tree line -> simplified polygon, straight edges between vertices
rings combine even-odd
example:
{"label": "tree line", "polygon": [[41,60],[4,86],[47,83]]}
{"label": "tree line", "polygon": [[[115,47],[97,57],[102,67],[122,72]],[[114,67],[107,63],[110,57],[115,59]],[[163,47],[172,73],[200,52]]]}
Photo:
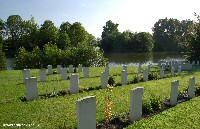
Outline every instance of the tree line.
{"label": "tree line", "polygon": [[[0,36],[3,40],[3,49],[7,57],[16,57],[16,62],[15,69],[32,68],[42,68],[47,66],[45,66],[47,62],[55,67],[58,64],[68,65],[71,64],[76,66],[81,63],[85,66],[103,66],[107,64],[107,59],[103,55],[103,51],[97,49],[94,43],[95,37],[87,32],[80,22],[68,23],[70,22],[63,22],[58,29],[51,20],[47,20],[39,27],[32,16],[30,20],[24,20],[18,15],[12,15],[8,17],[7,21],[0,20]],[[61,63],[66,61],[66,64]]]}
{"label": "tree line", "polygon": [[[199,59],[199,40],[199,15],[195,14],[197,18],[196,22],[188,19],[180,21],[176,19],[171,18],[159,19],[154,25],[152,29],[153,33],[151,34],[147,32],[133,32],[129,30],[123,32],[119,32],[118,28],[119,24],[112,22],[111,20],[107,21],[105,26],[103,26],[103,31],[101,37],[96,39],[93,35],[88,33],[85,29],[80,22],[76,22],[72,23],[68,22],[64,22],[57,28],[51,20],[47,20],[40,26],[35,22],[34,17],[31,17],[30,20],[24,20],[18,15],[10,15],[6,21],[0,20],[0,59],[5,65],[5,61],[2,57],[5,55],[1,52],[4,51],[7,57],[16,57],[17,61],[16,66],[17,69],[21,69],[26,67],[33,68],[37,68],[44,67],[45,62],[48,62],[49,58],[55,58],[58,60],[52,59],[53,65],[54,66],[59,63],[62,64],[63,60],[67,64],[71,64],[78,65],[78,63],[82,63],[86,66],[102,66],[107,64],[107,60],[104,56],[104,52],[108,53],[143,52],[161,51],[170,52],[188,52],[188,60],[195,60]],[[35,64],[31,63],[25,64],[22,62],[27,60],[32,60],[36,61]],[[97,64],[91,63],[93,62]]]}
{"label": "tree line", "polygon": [[166,18],[164,19],[160,19],[155,23],[153,29],[152,27],[153,34],[151,34],[147,32],[132,32],[129,30],[123,32],[119,32],[118,27],[119,24],[112,22],[111,20],[107,21],[105,26],[103,26],[103,31],[101,37],[100,46],[105,52],[109,53],[116,52],[116,53],[121,52],[119,53],[128,52],[150,52],[154,51],[156,52],[160,51],[171,52],[183,52],[187,51],[187,46],[186,42],[189,31],[191,27],[194,23],[193,21],[188,19],[180,21],[176,19],[170,18]]}

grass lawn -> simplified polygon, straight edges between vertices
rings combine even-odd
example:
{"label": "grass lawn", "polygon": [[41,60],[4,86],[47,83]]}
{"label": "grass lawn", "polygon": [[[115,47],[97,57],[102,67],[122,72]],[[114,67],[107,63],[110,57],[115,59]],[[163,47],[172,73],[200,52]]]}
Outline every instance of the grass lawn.
{"label": "grass lawn", "polygon": [[[61,96],[47,99],[40,99],[33,101],[23,102],[19,99],[26,96],[26,91],[25,86],[23,83],[22,74],[22,70],[15,70],[13,71],[0,71],[0,128],[3,128],[3,124],[35,124],[30,127],[33,128],[49,128],[47,129],[61,128],[65,125],[66,127],[77,128],[76,104],[76,100],[88,96],[96,96],[97,122],[99,122],[106,119],[105,113],[106,107],[106,102],[107,90],[105,89],[96,90],[70,95]],[[125,112],[129,112],[130,98],[130,90],[136,87],[144,87],[144,100],[149,99],[153,95],[161,98],[163,101],[170,96],[171,85],[171,81],[176,80],[180,80],[179,92],[188,87],[189,82],[189,78],[193,76],[196,77],[196,82],[199,83],[200,77],[200,67],[195,66],[193,71],[187,72],[183,72],[181,76],[162,79],[145,82],[141,82],[136,84],[132,84],[125,86],[114,87],[112,92],[110,93],[113,104],[112,111],[113,115],[121,114]],[[128,127],[131,128],[157,128],[155,127],[164,128],[186,128],[188,127],[193,128],[200,127],[200,113],[198,109],[200,108],[199,97],[198,97],[191,100],[176,106],[150,118],[141,120]],[[69,80],[60,81],[61,76],[56,74],[47,76],[47,82],[39,82],[39,70],[33,69],[31,72],[31,76],[36,76],[38,80],[39,95],[46,93],[46,89],[50,93],[54,92],[54,87],[58,91],[64,90],[69,91]],[[95,67],[90,69],[90,78],[83,78],[83,73],[80,73],[80,84],[81,88],[96,87],[101,85],[101,73],[106,69],[102,67]],[[121,76],[122,67],[111,67],[110,72],[114,76],[116,83],[120,82]],[[137,72],[137,67],[131,66],[128,69],[128,80],[131,81]]]}

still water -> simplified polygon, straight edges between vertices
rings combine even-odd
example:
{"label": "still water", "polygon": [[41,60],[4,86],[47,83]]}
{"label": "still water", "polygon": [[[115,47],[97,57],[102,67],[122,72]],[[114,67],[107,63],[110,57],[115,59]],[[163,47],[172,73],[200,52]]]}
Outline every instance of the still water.
{"label": "still water", "polygon": [[184,54],[178,53],[173,53],[159,52],[156,52],[152,53],[117,53],[105,54],[105,55],[108,59],[110,67],[111,66],[123,66],[121,65],[133,66],[138,65],[140,62],[143,65],[153,64],[157,64],[159,60],[160,61],[164,61],[179,60],[184,61]]}

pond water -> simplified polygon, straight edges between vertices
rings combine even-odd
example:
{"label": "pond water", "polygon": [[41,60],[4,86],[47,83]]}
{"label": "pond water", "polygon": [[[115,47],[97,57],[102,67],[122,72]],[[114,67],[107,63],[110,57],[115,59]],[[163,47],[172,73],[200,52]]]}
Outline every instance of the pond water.
{"label": "pond water", "polygon": [[159,52],[156,52],[152,53],[117,53],[105,54],[105,55],[108,59],[110,67],[111,66],[120,66],[124,65],[131,66],[135,66],[139,64],[140,62],[143,65],[153,64],[155,65],[160,61],[164,61],[179,60],[184,61],[184,54],[178,53],[173,53]]}
{"label": "pond water", "polygon": [[[105,54],[109,61],[109,65],[112,66],[120,66],[124,65],[131,66],[135,66],[139,64],[140,62],[142,65],[146,65],[151,64],[155,65],[159,62],[157,61],[162,61],[179,60],[183,61],[185,60],[183,56],[185,55],[178,53],[168,53],[160,52],[158,53],[117,53]],[[7,68],[9,69],[13,69],[14,64],[15,60],[14,58],[7,58],[6,60]]]}

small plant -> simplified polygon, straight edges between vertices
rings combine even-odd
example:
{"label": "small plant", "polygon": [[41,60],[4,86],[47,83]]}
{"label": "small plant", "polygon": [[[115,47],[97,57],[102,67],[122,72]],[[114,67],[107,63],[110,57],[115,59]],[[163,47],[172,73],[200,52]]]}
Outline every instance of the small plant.
{"label": "small plant", "polygon": [[77,68],[75,66],[74,71],[74,73],[77,73]]}
{"label": "small plant", "polygon": [[106,119],[109,123],[111,120],[112,110],[111,112],[112,108],[112,102],[110,93],[112,92],[113,87],[112,86],[108,84],[107,87],[107,98],[106,111]]}
{"label": "small plant", "polygon": [[148,75],[148,80],[157,80],[158,79],[158,75],[156,73],[150,72]]}
{"label": "small plant", "polygon": [[152,109],[153,109],[153,112],[156,112],[162,110],[163,104],[163,103],[160,98],[155,96],[151,96],[150,100]]}
{"label": "small plant", "polygon": [[148,115],[162,110],[163,106],[163,103],[160,98],[155,96],[150,96],[152,97],[148,100],[144,101],[143,100],[142,111],[144,115]]}
{"label": "small plant", "polygon": [[111,86],[114,86],[115,82],[114,77],[112,76],[110,76],[108,80],[108,84]]}
{"label": "small plant", "polygon": [[134,76],[133,83],[138,83],[139,81],[140,80],[138,76]]}
{"label": "small plant", "polygon": [[152,108],[150,100],[149,101],[147,100],[145,101],[143,101],[142,110],[143,115],[148,115],[154,112]]}
{"label": "small plant", "polygon": [[195,93],[198,97],[200,94],[200,85],[198,84],[196,84],[195,89]]}
{"label": "small plant", "polygon": [[116,83],[114,86],[114,87],[121,86],[123,85],[120,83]]}

